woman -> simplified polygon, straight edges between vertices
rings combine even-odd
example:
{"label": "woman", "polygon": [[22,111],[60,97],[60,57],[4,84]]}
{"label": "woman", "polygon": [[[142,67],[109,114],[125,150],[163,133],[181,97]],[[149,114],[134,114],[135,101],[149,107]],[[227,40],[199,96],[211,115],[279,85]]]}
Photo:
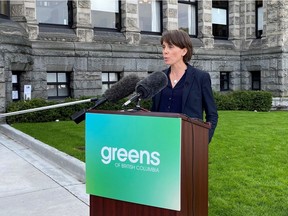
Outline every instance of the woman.
{"label": "woman", "polygon": [[192,118],[203,119],[203,111],[205,111],[205,121],[211,123],[211,128],[209,131],[209,142],[211,141],[218,121],[218,115],[216,105],[214,101],[211,85],[211,81],[209,73],[202,71],[191,66],[188,62],[192,59],[193,49],[191,39],[186,32],[179,30],[171,30],[164,33],[161,38],[162,52],[165,63],[170,66],[169,68],[164,71],[169,79],[168,85],[160,92],[153,97],[153,101],[151,111],[160,112],[165,112],[182,113]]}

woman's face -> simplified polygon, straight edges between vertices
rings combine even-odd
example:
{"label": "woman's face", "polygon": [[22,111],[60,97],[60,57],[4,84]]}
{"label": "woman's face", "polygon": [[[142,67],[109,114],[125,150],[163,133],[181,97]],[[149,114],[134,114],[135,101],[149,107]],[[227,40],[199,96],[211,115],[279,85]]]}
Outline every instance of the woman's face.
{"label": "woman's face", "polygon": [[183,55],[184,57],[187,52],[187,49],[185,48],[182,49],[172,44],[168,44],[168,43],[164,41],[162,45],[162,51],[163,57],[165,64],[170,65],[170,66],[174,65],[178,63],[183,63]]}

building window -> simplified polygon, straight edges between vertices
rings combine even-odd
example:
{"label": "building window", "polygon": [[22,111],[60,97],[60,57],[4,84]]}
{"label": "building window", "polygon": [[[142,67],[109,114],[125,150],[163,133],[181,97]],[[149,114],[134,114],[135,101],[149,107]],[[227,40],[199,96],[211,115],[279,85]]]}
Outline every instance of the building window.
{"label": "building window", "polygon": [[256,36],[257,38],[261,38],[261,36],[263,32],[263,1],[259,1],[257,0],[256,3]]}
{"label": "building window", "polygon": [[252,86],[252,90],[261,90],[261,75],[260,71],[252,71],[251,74]]}
{"label": "building window", "polygon": [[93,28],[98,28],[114,30],[120,31],[121,29],[121,12],[120,14],[121,8],[121,1],[115,0],[107,0],[103,1],[97,0],[91,0],[91,14],[92,24]]}
{"label": "building window", "polygon": [[142,33],[146,33],[144,32],[151,33],[161,33],[162,31],[162,5],[161,1],[155,0],[139,0],[139,17],[140,29]]}
{"label": "building window", "polygon": [[22,72],[12,72],[12,99],[13,101],[17,101],[20,100],[20,73]]}
{"label": "building window", "polygon": [[194,36],[196,37],[197,33],[197,14],[196,16],[197,8],[197,4],[196,0],[180,0],[182,1],[178,1],[178,23],[179,29],[181,29],[187,32],[189,35]]}
{"label": "building window", "polygon": [[213,0],[212,3],[212,28],[213,34],[215,39],[228,39],[228,0],[216,1]]}
{"label": "building window", "polygon": [[58,0],[53,0],[47,1],[41,0],[37,0],[36,3],[36,15],[37,19],[40,24],[45,24],[64,25],[69,26],[71,27],[73,23],[73,14],[71,13],[72,7],[72,1]]}
{"label": "building window", "polygon": [[0,0],[0,17],[5,17],[3,18],[9,17],[9,1],[7,0]]}
{"label": "building window", "polygon": [[227,91],[229,90],[230,74],[229,72],[220,72],[220,91]]}
{"label": "building window", "polygon": [[69,74],[71,73],[61,72],[47,72],[47,85],[48,99],[54,99],[61,98],[65,98],[70,96],[70,81]]}
{"label": "building window", "polygon": [[120,73],[118,72],[102,72],[102,93],[103,93],[108,89],[120,79]]}

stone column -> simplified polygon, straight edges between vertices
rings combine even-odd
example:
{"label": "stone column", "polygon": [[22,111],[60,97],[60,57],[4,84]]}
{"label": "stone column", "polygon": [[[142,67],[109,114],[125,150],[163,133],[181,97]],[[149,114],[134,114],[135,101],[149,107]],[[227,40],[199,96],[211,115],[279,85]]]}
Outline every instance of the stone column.
{"label": "stone column", "polygon": [[255,18],[256,14],[255,9],[255,0],[246,0],[244,1],[240,1],[240,8],[241,12],[240,21],[241,25],[240,30],[240,35],[243,41],[242,44],[243,44],[242,49],[249,49],[250,46],[252,42],[256,37],[256,27]]}
{"label": "stone column", "polygon": [[2,65],[0,65],[0,113],[5,112],[6,104],[6,88],[5,77],[5,73],[4,66]]}
{"label": "stone column", "polygon": [[138,0],[123,0],[125,1],[121,1],[121,8],[122,28],[121,30],[124,34],[126,38],[127,43],[130,44],[134,44],[136,45],[140,43],[141,38],[139,22],[139,14],[138,9],[139,11],[138,4]]}
{"label": "stone column", "polygon": [[162,1],[163,11],[163,31],[169,30],[178,29],[178,1],[176,0],[164,0]]}
{"label": "stone column", "polygon": [[201,0],[203,1],[198,1],[198,24],[199,22],[198,29],[198,37],[203,43],[205,48],[213,48],[214,44],[214,38],[212,34],[212,1],[210,0]]}
{"label": "stone column", "polygon": [[79,41],[84,42],[92,42],[94,34],[93,33],[93,29],[91,23],[91,9],[90,4],[91,4],[90,0],[72,0],[73,16],[73,24],[72,28],[74,28]]}
{"label": "stone column", "polygon": [[229,1],[229,40],[231,40],[236,48],[237,49],[239,50],[241,48],[240,31],[240,1]]}
{"label": "stone column", "polygon": [[10,12],[11,20],[18,22],[27,32],[29,36],[29,39],[35,39],[38,37],[39,29],[38,24],[36,18],[36,0],[21,0],[17,1],[10,1]]}
{"label": "stone column", "polygon": [[265,32],[266,38],[262,40],[266,45],[268,47],[279,47],[286,46],[286,45],[288,41],[288,24],[287,26],[288,20],[288,15],[287,13],[288,9],[288,5],[286,1],[276,0],[272,0],[268,1],[263,1],[263,8],[268,12],[264,14],[264,18],[266,22],[266,27]]}
{"label": "stone column", "polygon": [[265,37],[261,38],[265,48],[278,48],[279,52],[284,52],[280,55],[272,56],[277,59],[270,59],[269,64],[269,73],[275,71],[272,81],[267,86],[274,92],[274,96],[284,97],[288,97],[288,89],[287,85],[288,79],[288,73],[287,54],[288,52],[286,48],[288,41],[288,15],[287,13],[288,9],[288,5],[286,1],[276,0],[269,1],[263,1],[264,15],[264,19],[266,22],[266,28],[264,28],[264,33]]}

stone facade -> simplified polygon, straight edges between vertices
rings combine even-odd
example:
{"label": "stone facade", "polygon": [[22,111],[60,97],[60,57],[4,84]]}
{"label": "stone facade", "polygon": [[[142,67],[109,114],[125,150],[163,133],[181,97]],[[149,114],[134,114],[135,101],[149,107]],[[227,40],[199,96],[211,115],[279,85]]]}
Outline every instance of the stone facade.
{"label": "stone facade", "polygon": [[[139,26],[138,5],[138,0],[131,0],[121,1],[121,17],[122,28],[120,32],[100,31],[92,28],[91,20],[90,0],[72,0],[73,24],[71,29],[48,28],[40,27],[36,19],[36,0],[23,0],[19,1],[10,1],[10,20],[0,18],[0,112],[5,111],[7,102],[11,101],[11,95],[12,87],[11,83],[12,71],[21,71],[21,90],[26,83],[32,86],[32,98],[38,97],[47,98],[47,71],[59,71],[71,73],[71,96],[77,98],[81,96],[93,96],[101,94],[102,85],[101,72],[106,71],[120,72],[124,76],[130,73],[136,73],[140,76],[146,76],[148,72],[161,70],[165,68],[162,58],[162,49],[159,42],[161,35],[153,35],[141,34]],[[288,95],[288,61],[287,46],[288,16],[287,11],[288,3],[280,0],[263,1],[264,15],[264,22],[262,38],[256,38],[255,0],[249,0],[229,1],[229,40],[215,40],[212,33],[212,0],[202,0],[197,2],[198,31],[197,38],[192,38],[194,49],[194,54],[191,64],[210,73],[212,80],[212,88],[216,91],[220,91],[220,72],[230,72],[230,90],[251,90],[251,71],[261,71],[261,89],[271,91],[277,100],[277,106],[281,106],[280,102],[286,103]],[[162,0],[163,30],[178,29],[178,1],[174,0]],[[23,100],[23,91],[20,96]]]}

